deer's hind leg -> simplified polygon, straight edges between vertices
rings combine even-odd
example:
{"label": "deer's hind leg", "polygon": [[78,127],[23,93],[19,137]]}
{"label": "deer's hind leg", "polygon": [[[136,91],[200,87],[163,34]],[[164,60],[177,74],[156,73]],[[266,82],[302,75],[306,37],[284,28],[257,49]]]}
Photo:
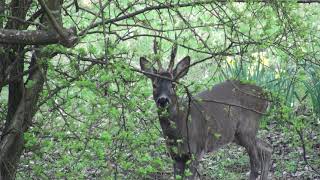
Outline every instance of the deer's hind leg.
{"label": "deer's hind leg", "polygon": [[250,159],[250,175],[249,180],[255,180],[258,178],[259,174],[260,167],[260,163],[258,149],[256,137],[249,133],[237,133],[235,139],[236,137],[235,142],[240,145],[244,147],[245,147]]}
{"label": "deer's hind leg", "polygon": [[261,166],[261,178],[262,180],[266,180],[268,176],[268,174],[270,167],[271,158],[272,150],[272,146],[268,143],[258,138],[257,139],[258,155],[259,155]]}

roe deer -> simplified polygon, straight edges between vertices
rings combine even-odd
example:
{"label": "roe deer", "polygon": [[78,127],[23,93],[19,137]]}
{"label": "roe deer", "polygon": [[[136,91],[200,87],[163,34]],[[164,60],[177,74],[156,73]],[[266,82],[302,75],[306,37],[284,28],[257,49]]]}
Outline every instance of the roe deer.
{"label": "roe deer", "polygon": [[[248,153],[250,158],[250,180],[256,179],[259,175],[261,169],[261,179],[267,179],[270,163],[272,148],[268,143],[256,137],[259,124],[258,120],[266,110],[269,102],[263,97],[263,92],[261,88],[257,86],[229,80],[216,85],[210,90],[204,91],[191,98],[191,101],[178,99],[175,90],[175,83],[180,78],[187,74],[190,63],[190,57],[188,56],[182,59],[173,71],[174,58],[175,55],[171,57],[169,68],[165,71],[158,62],[159,70],[156,70],[151,63],[143,57],[140,58],[140,66],[145,75],[152,80],[153,88],[153,97],[158,109],[158,114],[160,123],[169,153],[174,162],[174,178],[180,177],[190,179],[195,179],[199,177],[197,166],[204,153],[211,152],[230,142],[234,142],[244,147]],[[186,177],[184,172],[188,167],[192,175]],[[186,119],[189,115],[189,120]]]}

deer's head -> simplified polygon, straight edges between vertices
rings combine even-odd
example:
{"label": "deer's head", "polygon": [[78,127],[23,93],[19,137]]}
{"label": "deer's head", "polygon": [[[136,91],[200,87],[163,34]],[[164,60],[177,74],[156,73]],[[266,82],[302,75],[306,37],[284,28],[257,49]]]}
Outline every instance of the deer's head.
{"label": "deer's head", "polygon": [[[158,65],[158,69],[156,69],[150,61],[143,57],[140,58],[140,66],[145,75],[152,80],[153,90],[153,97],[156,104],[159,109],[158,113],[169,112],[169,114],[165,113],[171,117],[159,115],[160,124],[162,128],[164,134],[167,139],[167,146],[169,146],[169,150],[171,157],[174,161],[174,174],[183,177],[183,174],[185,167],[186,162],[190,159],[190,154],[186,153],[176,152],[175,150],[178,146],[178,140],[182,138],[181,131],[176,129],[178,125],[172,126],[172,121],[177,121],[176,117],[178,117],[176,106],[178,105],[177,100],[176,90],[175,86],[179,79],[186,75],[188,71],[190,64],[190,57],[188,56],[184,57],[181,61],[177,63],[176,67],[174,69],[174,60],[176,55],[177,49],[176,43],[172,49],[170,62],[168,68],[165,69],[163,68],[159,59],[155,59]],[[154,52],[157,56],[157,45],[158,44],[154,43]]]}
{"label": "deer's head", "polygon": [[181,78],[187,74],[189,68],[190,62],[190,57],[188,56],[184,57],[176,66],[173,70],[176,49],[175,53],[173,49],[173,53],[171,54],[171,58],[169,66],[166,70],[163,69],[159,60],[157,61],[158,63],[158,69],[155,68],[152,63],[145,58],[143,57],[140,58],[140,62],[141,70],[142,70],[147,73],[144,74],[152,80],[153,90],[153,94],[154,100],[158,108],[164,108],[170,106],[174,101],[175,96],[176,98],[175,86],[175,82],[176,82]]}

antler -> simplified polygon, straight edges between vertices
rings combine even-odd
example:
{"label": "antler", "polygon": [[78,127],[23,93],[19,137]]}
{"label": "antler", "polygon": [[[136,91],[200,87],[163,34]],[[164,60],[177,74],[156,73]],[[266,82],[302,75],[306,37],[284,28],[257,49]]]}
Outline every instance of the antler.
{"label": "antler", "polygon": [[170,62],[168,67],[168,71],[170,71],[171,72],[173,68],[174,64],[175,57],[176,57],[178,47],[177,44],[178,43],[174,43],[172,48]]}
{"label": "antler", "polygon": [[161,65],[160,57],[158,53],[159,46],[157,40],[156,42],[156,38],[154,38],[153,45],[153,50],[155,55],[155,59],[157,63],[159,70],[163,70],[162,63]]}

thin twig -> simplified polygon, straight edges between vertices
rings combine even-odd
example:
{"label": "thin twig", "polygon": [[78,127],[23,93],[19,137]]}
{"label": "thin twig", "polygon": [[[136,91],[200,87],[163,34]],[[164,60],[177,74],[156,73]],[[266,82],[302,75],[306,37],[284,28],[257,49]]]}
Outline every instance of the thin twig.
{"label": "thin twig", "polygon": [[320,174],[319,170],[318,170],[309,163],[306,153],[306,149],[304,139],[302,130],[300,130],[296,128],[296,130],[300,138],[301,144],[302,144],[303,154],[303,158],[307,166],[309,166],[316,174],[320,175]]}

